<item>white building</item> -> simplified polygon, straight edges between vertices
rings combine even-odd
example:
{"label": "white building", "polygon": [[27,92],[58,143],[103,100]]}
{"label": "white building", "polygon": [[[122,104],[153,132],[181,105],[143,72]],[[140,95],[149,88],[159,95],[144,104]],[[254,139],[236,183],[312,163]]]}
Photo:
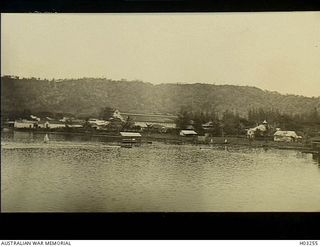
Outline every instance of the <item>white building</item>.
{"label": "white building", "polygon": [[34,128],[35,124],[35,121],[23,120],[16,120],[14,123],[14,128],[27,129],[25,128],[29,129]]}
{"label": "white building", "polygon": [[145,114],[125,113],[120,114],[122,115],[124,119],[127,119],[128,117],[134,122],[135,126],[140,126],[138,127],[145,128],[155,126],[159,127],[160,126],[164,127],[168,129],[172,129],[176,128],[176,124],[175,121],[177,117],[175,116],[168,115],[150,114]]}
{"label": "white building", "polygon": [[197,132],[196,132],[193,130],[181,130],[180,132],[180,136],[194,136],[198,135]]}
{"label": "white building", "polygon": [[274,141],[277,142],[294,142],[302,138],[302,137],[297,135],[295,131],[283,131],[279,130],[274,133]]}
{"label": "white building", "polygon": [[91,118],[93,119],[89,119],[88,122],[90,123],[92,127],[98,129],[102,129],[111,123],[110,122],[110,121],[95,119]]}
{"label": "white building", "polygon": [[64,128],[66,127],[66,124],[62,122],[58,121],[41,121],[37,123],[38,128],[47,128],[51,129]]}

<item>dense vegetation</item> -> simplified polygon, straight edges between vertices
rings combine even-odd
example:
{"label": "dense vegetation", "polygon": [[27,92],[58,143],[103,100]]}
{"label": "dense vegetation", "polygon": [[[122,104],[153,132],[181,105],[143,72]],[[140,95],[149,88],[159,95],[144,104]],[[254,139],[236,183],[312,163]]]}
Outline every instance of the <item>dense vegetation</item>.
{"label": "dense vegetation", "polygon": [[246,126],[252,126],[266,119],[275,126],[277,125],[284,129],[296,129],[306,132],[306,130],[316,131],[319,127],[320,98],[291,95],[284,95],[274,92],[264,91],[255,87],[224,85],[198,84],[165,84],[155,85],[138,81],[116,81],[108,79],[91,78],[58,80],[42,80],[34,78],[23,78],[4,76],[1,80],[1,109],[2,119],[9,118],[26,117],[33,113],[39,116],[50,116],[56,118],[69,115],[82,118],[93,117],[99,117],[110,114],[100,110],[108,106],[118,109],[122,112],[140,113],[169,114],[180,115],[177,123],[182,129],[192,119],[195,126],[201,133],[201,124],[211,121],[217,135],[223,131],[229,134],[240,134]]}
{"label": "dense vegetation", "polygon": [[[200,134],[209,133],[214,136],[233,135],[245,135],[247,129],[262,123],[266,119],[268,123],[268,134],[273,135],[277,128],[284,130],[293,130],[305,137],[312,137],[320,134],[320,115],[315,107],[312,111],[298,114],[282,113],[278,110],[266,110],[263,108],[250,108],[246,117],[243,117],[236,113],[226,110],[220,116],[214,109],[210,111],[203,111],[199,110],[195,111],[190,110],[190,107],[183,107],[180,111],[176,122],[178,129],[193,129]],[[207,123],[206,127],[202,126]]]}
{"label": "dense vegetation", "polygon": [[258,108],[262,108],[265,110],[277,110],[281,113],[292,114],[299,114],[313,111],[315,108],[320,110],[320,97],[314,98],[291,95],[284,95],[274,92],[264,91],[255,87],[224,85],[196,84],[165,84],[155,85],[138,81],[117,81],[106,79],[94,79],[90,78],[63,80],[42,80],[34,78],[26,78],[20,79],[16,77],[3,76],[1,81],[2,105],[2,113],[12,113],[16,111],[30,110],[32,112],[68,113],[77,116],[89,115],[92,116],[99,116],[101,107],[110,106],[118,109],[123,112],[150,113],[163,113],[178,114],[182,106],[189,106],[193,110],[210,111],[213,109],[220,115],[227,110],[238,114],[243,117],[246,117],[249,109]]}

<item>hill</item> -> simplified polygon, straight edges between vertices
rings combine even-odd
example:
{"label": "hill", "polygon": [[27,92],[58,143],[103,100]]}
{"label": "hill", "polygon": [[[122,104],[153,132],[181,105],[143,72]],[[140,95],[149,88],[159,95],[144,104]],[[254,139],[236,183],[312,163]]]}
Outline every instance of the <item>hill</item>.
{"label": "hill", "polygon": [[2,114],[20,110],[27,109],[34,113],[39,112],[56,112],[68,113],[78,116],[97,116],[101,108],[108,106],[116,108],[123,112],[142,113],[146,113],[177,114],[181,107],[189,107],[195,110],[199,110],[206,111],[214,109],[218,112],[221,113],[227,110],[237,112],[242,116],[246,116],[249,109],[256,108],[260,108],[271,109],[290,114],[294,114],[305,113],[316,109],[320,110],[320,97],[316,98],[292,95],[283,95],[276,92],[265,91],[255,87],[226,85],[196,84],[164,84],[156,85],[139,81],[132,81],[88,78],[78,79],[54,80],[42,80],[34,78],[21,78],[5,76],[1,78],[1,98]]}

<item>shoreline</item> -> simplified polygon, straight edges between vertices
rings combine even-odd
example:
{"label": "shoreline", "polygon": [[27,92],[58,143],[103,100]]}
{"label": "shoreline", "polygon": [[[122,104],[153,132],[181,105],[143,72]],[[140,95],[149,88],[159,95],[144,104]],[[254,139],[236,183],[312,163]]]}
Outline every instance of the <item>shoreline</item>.
{"label": "shoreline", "polygon": [[[182,137],[178,135],[172,134],[148,133],[144,135],[142,133],[141,142],[144,143],[149,143],[153,141],[162,142],[169,144],[176,144],[178,145],[189,144],[208,147],[209,148],[213,146],[243,146],[257,148],[272,148],[290,150],[295,150],[307,153],[319,154],[319,152],[314,150],[309,146],[302,143],[292,142],[293,143],[283,142],[275,142],[272,140],[267,140],[257,139],[253,141],[249,141],[245,136],[240,136],[212,137],[213,141],[212,143],[196,141],[193,139]],[[45,134],[62,135],[84,136],[91,137],[104,137],[120,141],[122,137],[120,135],[116,135],[116,133],[104,133],[82,132],[73,132],[51,131],[40,131],[20,130],[10,129],[6,131],[1,130],[1,135],[6,134],[17,132],[20,133]],[[227,138],[228,143],[223,142]]]}

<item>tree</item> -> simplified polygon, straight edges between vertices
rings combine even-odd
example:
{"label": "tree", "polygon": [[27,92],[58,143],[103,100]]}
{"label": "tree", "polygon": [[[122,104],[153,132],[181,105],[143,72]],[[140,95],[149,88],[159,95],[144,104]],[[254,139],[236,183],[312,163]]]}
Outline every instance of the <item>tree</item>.
{"label": "tree", "polygon": [[131,117],[129,115],[123,124],[122,129],[125,130],[129,130],[133,128],[135,124],[135,123]]}
{"label": "tree", "polygon": [[176,121],[176,125],[178,129],[184,129],[189,125],[191,120],[192,120],[192,116],[190,112],[191,111],[189,111],[185,108],[181,108],[179,112],[178,117]]}
{"label": "tree", "polygon": [[32,115],[31,111],[29,109],[25,109],[21,112],[20,116],[21,118],[26,119],[30,119],[30,115]]}
{"label": "tree", "polygon": [[112,116],[113,118],[114,109],[110,107],[105,107],[101,109],[99,115],[100,118],[104,120],[109,120]]}

